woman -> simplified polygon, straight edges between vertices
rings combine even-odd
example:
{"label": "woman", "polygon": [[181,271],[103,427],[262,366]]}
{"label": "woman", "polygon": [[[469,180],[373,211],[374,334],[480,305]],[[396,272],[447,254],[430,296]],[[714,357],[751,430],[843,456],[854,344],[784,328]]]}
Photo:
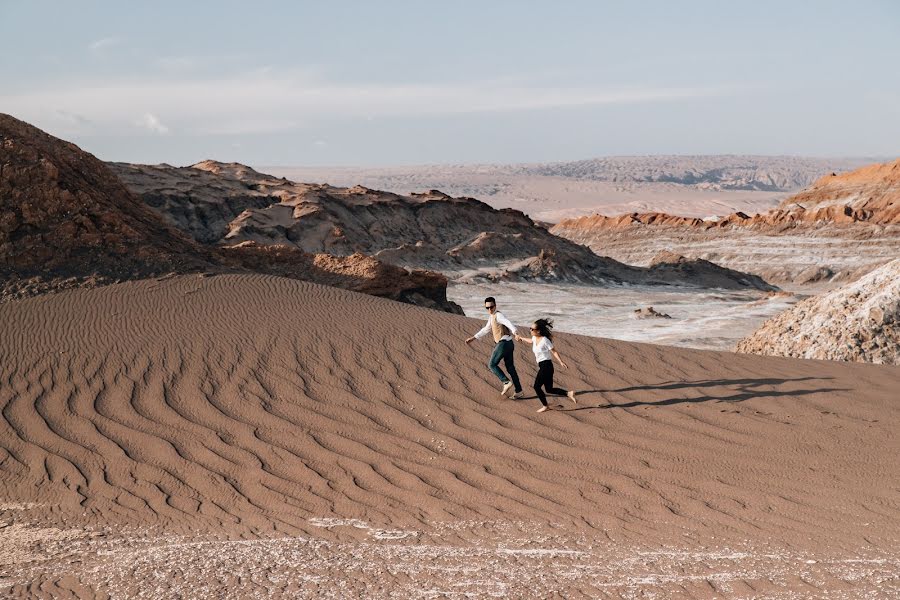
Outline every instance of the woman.
{"label": "woman", "polygon": [[556,395],[567,396],[573,403],[577,403],[574,391],[568,391],[564,389],[553,387],[553,380],[554,370],[552,356],[556,359],[563,368],[568,368],[552,344],[552,319],[538,319],[531,327],[532,338],[530,339],[517,335],[515,340],[524,342],[531,341],[533,350],[538,364],[538,372],[534,384],[534,389],[543,406],[536,411],[543,412],[549,409],[544,391],[540,388],[545,388],[547,393]]}

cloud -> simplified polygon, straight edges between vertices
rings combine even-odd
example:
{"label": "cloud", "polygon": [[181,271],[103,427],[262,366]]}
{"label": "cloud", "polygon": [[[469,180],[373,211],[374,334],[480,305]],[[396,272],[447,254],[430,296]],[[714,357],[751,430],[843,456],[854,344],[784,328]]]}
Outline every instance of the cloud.
{"label": "cloud", "polygon": [[169,133],[169,128],[162,123],[158,118],[158,117],[151,113],[144,113],[141,117],[135,124],[150,131],[162,135]]}
{"label": "cloud", "polygon": [[101,52],[106,49],[112,47],[121,43],[121,39],[114,37],[106,37],[94,41],[89,44],[89,49],[94,52]]}
{"label": "cloud", "polygon": [[73,84],[69,87],[0,97],[0,105],[38,122],[49,112],[62,110],[79,114],[112,133],[120,132],[134,123],[134,113],[143,114],[138,124],[151,131],[164,134],[170,130],[154,114],[166,114],[167,123],[181,132],[205,134],[252,134],[294,130],[324,119],[365,119],[389,117],[413,117],[534,110],[582,106],[663,102],[733,94],[742,89],[735,86],[659,87],[550,86],[537,81],[530,82],[501,80],[438,84],[334,83],[311,71],[283,72],[261,69],[226,78],[210,79],[182,78]]}

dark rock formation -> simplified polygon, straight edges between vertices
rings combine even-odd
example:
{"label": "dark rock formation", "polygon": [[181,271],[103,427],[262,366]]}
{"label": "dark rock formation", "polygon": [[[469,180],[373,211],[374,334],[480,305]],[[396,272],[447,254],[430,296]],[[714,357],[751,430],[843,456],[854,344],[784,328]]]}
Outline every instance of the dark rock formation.
{"label": "dark rock formation", "polygon": [[212,253],[161,220],[156,213],[134,197],[101,161],[70,143],[62,141],[10,116],[0,114],[0,271],[8,277],[14,274],[20,277],[74,277],[98,275],[109,278],[139,277],[163,272],[201,270],[211,267],[215,260]]}
{"label": "dark rock formation", "polygon": [[[295,248],[280,251],[243,248],[227,251],[198,243],[173,224],[200,235],[231,220],[225,216],[239,207],[242,211],[258,197],[248,188],[220,203],[179,202],[184,197],[172,190],[156,193],[147,204],[132,194],[104,163],[70,143],[58,139],[8,115],[0,114],[0,300],[17,298],[72,287],[100,285],[120,280],[148,277],[167,273],[253,271],[298,278],[458,313],[459,307],[446,299],[446,278],[436,273],[406,270],[363,255],[343,258],[307,254]],[[222,181],[199,165],[190,172],[205,188],[204,198],[211,198],[217,185],[221,188]],[[168,215],[171,224],[166,223],[159,213]],[[117,171],[132,172],[120,164]],[[174,168],[161,165],[160,171]],[[261,207],[272,200],[259,201]]]}
{"label": "dark rock formation", "polygon": [[665,313],[657,312],[652,306],[636,309],[632,312],[635,319],[671,319],[672,317]]}
{"label": "dark rock formation", "polygon": [[108,163],[109,167],[129,189],[137,195],[150,207],[163,216],[171,224],[188,233],[197,241],[207,244],[217,243],[227,232],[229,223],[246,209],[263,208],[279,201],[277,196],[258,190],[251,184],[245,184],[238,178],[222,178],[215,164],[206,161],[186,170],[166,165],[134,165],[126,163]]}
{"label": "dark rock formation", "polygon": [[650,270],[656,272],[658,277],[673,281],[679,281],[684,279],[698,282],[705,287],[733,288],[746,287],[772,291],[778,290],[775,286],[768,285],[764,280],[757,276],[723,267],[703,259],[689,259],[683,256],[670,252],[661,252],[651,260]]}

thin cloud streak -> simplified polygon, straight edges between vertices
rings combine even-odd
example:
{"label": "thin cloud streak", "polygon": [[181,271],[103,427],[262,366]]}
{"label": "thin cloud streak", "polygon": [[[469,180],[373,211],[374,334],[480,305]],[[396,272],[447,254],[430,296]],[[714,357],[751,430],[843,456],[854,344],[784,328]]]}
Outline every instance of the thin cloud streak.
{"label": "thin cloud streak", "polygon": [[257,71],[244,77],[212,80],[166,80],[150,82],[118,82],[36,92],[0,97],[0,107],[40,123],[63,111],[82,115],[107,133],[134,127],[137,118],[143,128],[160,134],[160,128],[149,123],[147,115],[165,115],[167,122],[181,131],[202,134],[264,133],[301,128],[306,123],[322,119],[428,116],[549,109],[593,105],[662,102],[734,94],[747,86],[656,87],[603,88],[598,86],[553,87],[504,81],[482,82],[448,85],[415,84],[373,85],[336,84],[306,77],[276,77],[265,71]]}
{"label": "thin cloud streak", "polygon": [[119,44],[122,41],[118,38],[114,37],[106,37],[94,41],[89,44],[89,50],[96,52],[100,52],[106,49]]}

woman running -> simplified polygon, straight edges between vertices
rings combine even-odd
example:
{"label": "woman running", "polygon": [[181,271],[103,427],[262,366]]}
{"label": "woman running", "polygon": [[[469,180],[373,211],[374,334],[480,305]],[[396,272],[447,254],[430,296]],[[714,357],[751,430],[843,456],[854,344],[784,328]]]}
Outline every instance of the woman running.
{"label": "woman running", "polygon": [[524,342],[531,341],[533,350],[538,364],[538,372],[534,384],[534,389],[543,406],[536,411],[543,412],[549,409],[545,394],[542,388],[546,389],[546,393],[568,397],[573,403],[577,403],[574,391],[568,391],[564,389],[553,387],[554,366],[552,360],[553,356],[564,369],[568,367],[552,344],[552,330],[553,324],[551,319],[538,319],[531,327],[532,336],[530,340],[528,338],[516,335],[516,340]]}

